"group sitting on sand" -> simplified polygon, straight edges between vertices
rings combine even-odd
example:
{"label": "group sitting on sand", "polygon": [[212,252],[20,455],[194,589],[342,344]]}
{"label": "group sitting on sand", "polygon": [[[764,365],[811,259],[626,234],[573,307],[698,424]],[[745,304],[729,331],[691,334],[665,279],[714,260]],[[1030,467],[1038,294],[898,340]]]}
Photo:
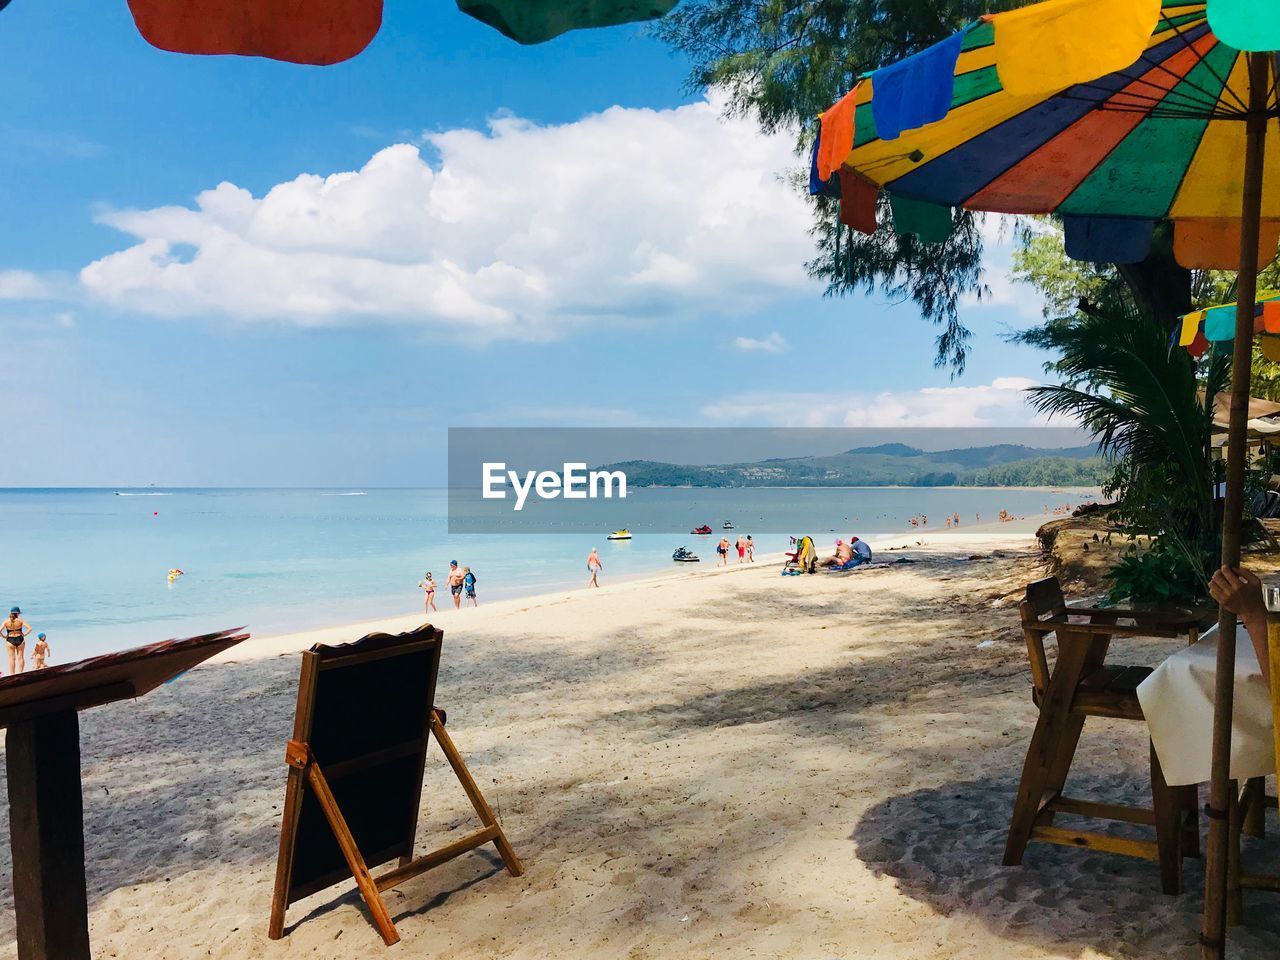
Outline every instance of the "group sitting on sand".
{"label": "group sitting on sand", "polygon": [[834,570],[847,570],[871,561],[872,557],[872,551],[868,544],[856,536],[851,535],[848,542],[839,538],[835,540],[835,549],[834,554],[817,562],[818,566],[830,568]]}
{"label": "group sitting on sand", "polygon": [[[20,607],[13,606],[1,628],[8,646],[10,674],[14,675],[24,672],[26,668],[25,655],[26,640],[31,631],[31,627],[22,617]],[[37,633],[37,640],[33,650],[33,669],[44,669],[50,649],[45,632]]]}

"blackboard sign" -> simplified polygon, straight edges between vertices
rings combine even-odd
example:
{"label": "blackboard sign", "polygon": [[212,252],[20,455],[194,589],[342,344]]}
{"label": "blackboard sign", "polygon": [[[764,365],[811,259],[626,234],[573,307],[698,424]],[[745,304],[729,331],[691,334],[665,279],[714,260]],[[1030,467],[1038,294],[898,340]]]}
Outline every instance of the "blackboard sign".
{"label": "blackboard sign", "polygon": [[[398,635],[372,634],[354,643],[338,646],[317,645],[303,655],[294,732],[285,754],[289,766],[270,932],[272,940],[283,936],[284,916],[288,905],[337,883],[354,878],[386,943],[399,940],[379,893],[481,844],[494,842],[513,876],[523,869],[444,729],[443,713],[433,709],[443,633],[427,624],[414,631]],[[413,854],[428,742],[434,734],[486,828],[415,861]],[[398,859],[399,867],[375,879],[369,870]]]}

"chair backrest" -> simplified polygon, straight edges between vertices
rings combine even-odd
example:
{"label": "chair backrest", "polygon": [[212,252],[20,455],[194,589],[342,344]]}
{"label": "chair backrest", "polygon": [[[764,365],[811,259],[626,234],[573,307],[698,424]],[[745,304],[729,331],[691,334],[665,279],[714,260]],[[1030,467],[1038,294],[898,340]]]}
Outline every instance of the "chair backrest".
{"label": "chair backrest", "polygon": [[1024,636],[1027,646],[1033,685],[1037,694],[1044,695],[1049,679],[1049,668],[1044,643],[1045,636],[1056,629],[1055,621],[1064,618],[1067,608],[1058,577],[1049,577],[1028,584],[1025,598],[1019,608]]}

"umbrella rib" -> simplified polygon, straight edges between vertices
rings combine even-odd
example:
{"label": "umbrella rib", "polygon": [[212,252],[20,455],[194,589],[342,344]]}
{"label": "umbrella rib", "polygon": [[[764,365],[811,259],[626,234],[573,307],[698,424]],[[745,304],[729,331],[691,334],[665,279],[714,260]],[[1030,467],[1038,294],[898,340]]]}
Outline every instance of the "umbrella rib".
{"label": "umbrella rib", "polygon": [[[1174,32],[1183,45],[1215,79],[1222,84],[1222,90],[1232,97],[1241,111],[1247,112],[1249,108],[1245,101],[1231,88],[1227,78],[1222,77],[1213,65],[1197,50],[1180,25],[1174,23],[1168,15],[1162,12],[1160,17]],[[1221,95],[1216,95],[1204,90],[1200,90],[1216,103],[1221,99]],[[1141,59],[1148,59],[1145,51]]]}

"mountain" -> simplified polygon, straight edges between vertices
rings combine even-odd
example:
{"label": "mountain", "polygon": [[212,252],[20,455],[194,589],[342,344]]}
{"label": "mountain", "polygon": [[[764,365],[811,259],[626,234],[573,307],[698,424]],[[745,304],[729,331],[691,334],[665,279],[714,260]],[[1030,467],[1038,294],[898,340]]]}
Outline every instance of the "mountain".
{"label": "mountain", "polygon": [[643,460],[614,463],[600,469],[625,471],[630,486],[750,487],[755,486],[1097,486],[1109,471],[1095,447],[1086,446],[1058,449],[1045,449],[1009,444],[929,452],[896,442],[875,446],[855,448],[835,455],[778,459],[717,465],[681,465]]}

